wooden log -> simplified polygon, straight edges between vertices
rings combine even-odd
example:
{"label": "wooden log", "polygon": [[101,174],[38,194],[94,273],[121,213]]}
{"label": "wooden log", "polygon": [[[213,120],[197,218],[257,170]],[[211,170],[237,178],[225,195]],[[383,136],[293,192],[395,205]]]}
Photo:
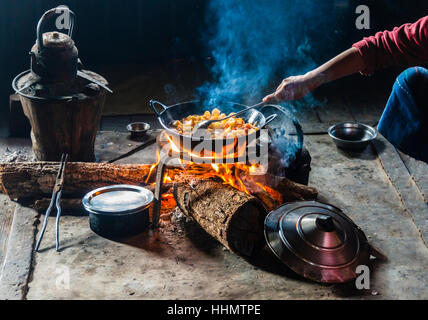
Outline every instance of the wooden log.
{"label": "wooden log", "polygon": [[317,198],[318,192],[316,188],[311,187],[304,185],[296,183],[288,179],[282,179],[276,186],[277,191],[282,194],[283,198],[285,202],[289,202],[301,200],[313,200]]}
{"label": "wooden log", "polygon": [[[115,184],[131,184],[135,185],[144,184],[152,166],[150,165],[122,165],[99,163],[68,163],[66,167],[63,195],[71,195],[80,196],[93,189],[104,186]],[[42,197],[51,194],[59,167],[59,163],[49,162],[32,162],[28,163],[16,163],[0,164],[0,183],[1,191],[12,199],[33,198]]]}
{"label": "wooden log", "polygon": [[[80,197],[90,190],[100,187],[115,184],[121,184],[144,185],[146,181],[152,166],[147,164],[125,165],[98,163],[68,163],[65,172],[64,196]],[[13,199],[32,198],[41,198],[51,194],[59,167],[59,163],[51,162],[25,162],[20,163],[0,163],[0,191]],[[317,195],[317,189],[298,184],[284,178],[279,178],[279,182],[272,179],[266,181],[265,177],[252,176],[248,178],[266,184],[278,189],[286,201],[315,199]],[[188,177],[193,176],[203,179],[210,167],[200,165],[186,168],[184,170],[180,167],[168,167],[167,173],[174,182],[185,182]],[[261,190],[253,194],[260,194],[261,199],[266,196]],[[267,208],[271,209],[276,205],[273,201]],[[156,172],[152,172],[150,182],[152,182]],[[164,188],[169,188],[169,184]],[[187,177],[183,180],[182,176]]]}
{"label": "wooden log", "polygon": [[[62,211],[68,213],[77,211],[82,214],[83,210],[82,199],[80,198],[74,198],[70,199],[66,198],[61,198],[61,205]],[[48,208],[51,201],[51,199],[49,198],[41,198],[43,199],[39,199],[34,202],[31,207],[37,211],[44,211]]]}
{"label": "wooden log", "polygon": [[185,215],[192,218],[206,231],[231,251],[244,257],[251,257],[261,249],[265,243],[263,231],[263,222],[267,212],[261,202],[255,197],[240,191],[215,179],[202,180],[200,179],[194,179],[188,183],[182,183],[174,185],[174,197],[178,206]]}

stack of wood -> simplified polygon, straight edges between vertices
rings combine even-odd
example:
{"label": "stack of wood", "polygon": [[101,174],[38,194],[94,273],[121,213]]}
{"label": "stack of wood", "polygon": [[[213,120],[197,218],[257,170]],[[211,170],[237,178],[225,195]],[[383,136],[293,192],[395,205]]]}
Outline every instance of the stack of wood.
{"label": "stack of wood", "polygon": [[[212,236],[233,252],[246,257],[252,256],[256,252],[264,245],[263,222],[267,212],[276,209],[281,203],[267,192],[261,189],[251,194],[246,193],[224,184],[221,180],[214,177],[207,177],[207,171],[211,169],[202,165],[189,167],[184,170],[179,167],[168,168],[168,174],[174,181],[173,185],[174,197],[178,206],[185,215],[192,218],[197,222]],[[74,205],[80,205],[80,200],[83,195],[96,188],[116,184],[145,185],[153,165],[123,165],[99,163],[69,163],[66,168],[63,195],[63,206],[66,210],[68,201]],[[47,204],[54,185],[59,164],[51,162],[0,164],[0,190],[13,199],[23,199],[27,198],[38,199],[39,207]],[[316,189],[303,185],[298,184],[285,178],[267,177],[271,181],[276,180],[274,187],[282,196],[284,202],[315,199],[318,193]],[[165,192],[173,184],[165,184]],[[252,179],[248,176],[246,182]],[[154,189],[149,184],[148,189]]]}

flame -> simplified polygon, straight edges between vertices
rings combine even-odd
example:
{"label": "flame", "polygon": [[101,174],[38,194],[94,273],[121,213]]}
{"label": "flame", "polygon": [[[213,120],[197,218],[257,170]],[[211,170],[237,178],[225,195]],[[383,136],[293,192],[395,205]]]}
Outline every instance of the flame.
{"label": "flame", "polygon": [[224,184],[227,184],[231,186],[248,194],[250,193],[244,183],[240,177],[240,172],[248,172],[250,167],[245,165],[237,164],[217,164],[213,163],[211,166],[215,172],[214,176],[216,176],[222,179]]}
{"label": "flame", "polygon": [[149,173],[146,179],[145,184],[148,184],[149,178],[150,180],[151,175],[155,168],[159,165],[161,157],[160,159],[160,155],[158,149],[156,153],[157,157],[157,162],[151,166],[150,171],[149,169]]}
{"label": "flame", "polygon": [[172,178],[168,175],[168,172],[165,172],[163,180],[163,183],[170,183],[172,182]]}
{"label": "flame", "polygon": [[266,186],[264,186],[261,184],[256,182],[255,184],[265,191],[267,191],[265,187]]}
{"label": "flame", "polygon": [[176,146],[171,137],[167,134],[164,135],[167,137],[167,138],[170,144],[173,151],[176,152],[181,152],[181,150]]}
{"label": "flame", "polygon": [[[259,187],[267,193],[274,199],[282,203],[282,195],[275,190],[259,183],[255,183],[246,179],[244,180],[240,177],[246,177],[257,172],[260,167],[259,165],[248,165],[240,163],[210,163],[212,171],[207,166],[207,171],[203,176],[210,177],[217,177],[223,180],[223,184],[229,185],[247,194],[251,194],[249,189],[254,190],[254,184]],[[220,154],[213,153],[211,156],[203,156],[187,151],[182,150],[176,145],[171,137],[167,134],[164,134],[168,140],[170,147],[173,152],[180,153],[180,155],[187,154],[190,160],[179,158],[179,162],[183,167],[187,165],[191,166],[195,164],[190,159],[198,158],[201,159],[213,159],[220,158],[222,161],[225,160],[224,153]],[[147,184],[155,168],[159,165],[161,157],[160,156],[159,150],[157,150],[157,162],[151,166],[149,173],[146,179],[146,184]],[[163,183],[171,183],[174,179],[174,174],[166,170],[163,179]],[[155,181],[152,185],[156,185]]]}
{"label": "flame", "polygon": [[271,197],[279,203],[283,203],[283,196],[277,191],[267,186],[263,185],[259,183],[254,183],[258,186],[271,196]]}

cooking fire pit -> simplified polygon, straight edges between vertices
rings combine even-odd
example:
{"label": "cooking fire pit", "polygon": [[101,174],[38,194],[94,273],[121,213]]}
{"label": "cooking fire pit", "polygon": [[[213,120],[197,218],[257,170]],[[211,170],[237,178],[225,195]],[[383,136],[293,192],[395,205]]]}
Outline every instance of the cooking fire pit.
{"label": "cooking fire pit", "polygon": [[[213,139],[181,135],[171,128],[171,123],[184,114],[200,114],[204,112],[201,102],[197,101],[188,102],[168,107],[159,102],[152,100],[151,105],[164,129],[157,139],[158,145],[163,154],[158,154],[158,168],[156,177],[155,200],[155,206],[153,218],[153,225],[158,226],[160,209],[162,184],[165,180],[165,164],[174,159],[178,159],[180,164],[187,163],[207,164],[224,182],[239,190],[249,193],[243,182],[239,176],[239,172],[245,172],[245,176],[266,174],[270,170],[270,174],[279,174],[283,177],[292,176],[302,183],[307,184],[310,167],[310,157],[308,152],[303,149],[303,133],[299,124],[287,114],[277,106],[266,106],[261,109],[271,108],[271,114],[266,117],[259,111],[251,110],[247,116],[253,122],[258,120],[264,130],[259,130],[256,135],[250,135],[241,139],[234,138],[230,139]],[[293,141],[285,136],[286,130],[277,130],[267,127],[269,123],[273,121],[278,117],[278,113],[282,114],[279,124],[286,123],[292,123],[297,139]],[[287,142],[287,148],[294,148],[292,162],[283,163],[283,151],[288,152],[290,150],[281,150],[281,146],[275,142],[280,138]],[[227,110],[236,112],[245,109],[246,106],[227,102]],[[162,107],[161,113],[157,109],[157,104]],[[259,187],[265,188],[260,183],[256,182]],[[288,121],[283,121],[286,116]]]}

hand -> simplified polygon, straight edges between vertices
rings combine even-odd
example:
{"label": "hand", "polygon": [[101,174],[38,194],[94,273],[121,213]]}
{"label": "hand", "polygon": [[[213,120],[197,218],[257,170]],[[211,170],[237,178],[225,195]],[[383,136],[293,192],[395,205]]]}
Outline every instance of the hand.
{"label": "hand", "polygon": [[302,98],[317,87],[312,76],[311,77],[309,73],[304,75],[294,76],[284,79],[278,87],[275,92],[267,96],[263,100],[263,102],[278,102],[286,100],[297,100]]}

